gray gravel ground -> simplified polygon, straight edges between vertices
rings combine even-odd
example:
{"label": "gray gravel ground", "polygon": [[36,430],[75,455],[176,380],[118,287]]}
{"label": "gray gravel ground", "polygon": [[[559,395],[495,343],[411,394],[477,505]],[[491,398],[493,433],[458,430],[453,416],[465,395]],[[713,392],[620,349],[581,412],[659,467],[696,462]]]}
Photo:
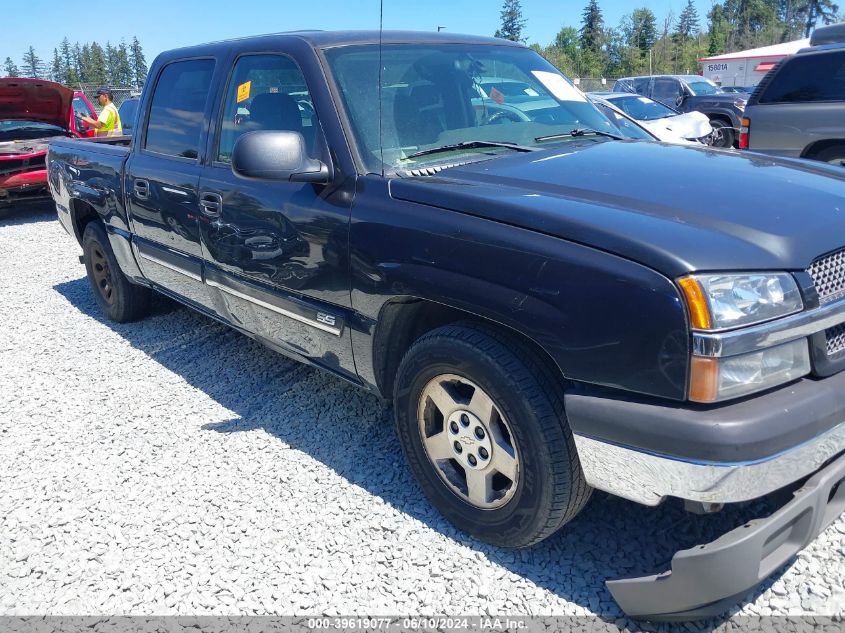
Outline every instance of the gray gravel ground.
{"label": "gray gravel ground", "polygon": [[[650,509],[597,493],[584,513],[559,534],[526,552],[495,549],[457,532],[429,507],[406,469],[394,435],[389,409],[374,397],[321,372],[301,366],[204,317],[162,300],[152,318],[124,326],[105,322],[97,312],[74,241],[63,232],[46,204],[38,208],[0,212],[0,614],[384,614],[598,615],[625,624],[603,583],[604,578],[661,570],[676,549],[708,540],[743,520],[743,510],[705,517],[689,516],[675,505]],[[735,614],[845,615],[845,521],[841,517],[821,537],[733,610]]]}

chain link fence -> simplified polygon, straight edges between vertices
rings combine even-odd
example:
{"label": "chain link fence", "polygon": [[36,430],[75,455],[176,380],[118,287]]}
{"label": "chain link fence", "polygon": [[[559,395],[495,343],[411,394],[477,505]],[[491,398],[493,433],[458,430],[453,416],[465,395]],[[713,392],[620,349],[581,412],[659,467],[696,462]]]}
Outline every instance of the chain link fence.
{"label": "chain link fence", "polygon": [[572,80],[583,92],[611,91],[616,80],[616,78],[599,78],[577,77]]}
{"label": "chain link fence", "polygon": [[[128,98],[140,95],[141,91],[139,87],[114,87],[108,86],[113,95],[113,101],[118,107]],[[98,102],[96,92],[103,84],[83,84],[76,89],[83,91],[98,113],[101,109]]]}

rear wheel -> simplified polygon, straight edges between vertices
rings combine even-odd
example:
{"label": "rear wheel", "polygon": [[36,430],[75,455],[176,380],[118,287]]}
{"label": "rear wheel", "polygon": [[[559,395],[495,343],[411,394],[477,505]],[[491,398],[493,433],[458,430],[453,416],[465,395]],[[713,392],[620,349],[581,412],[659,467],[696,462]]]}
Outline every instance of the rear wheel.
{"label": "rear wheel", "polygon": [[815,160],[826,162],[839,166],[845,166],[845,147],[837,146],[835,147],[831,147],[821,151],[812,158]]}
{"label": "rear wheel", "polygon": [[83,257],[88,277],[96,301],[103,314],[112,321],[125,322],[137,319],[145,315],[149,310],[151,291],[147,288],[133,284],[128,280],[119,268],[104,228],[99,222],[93,221],[86,226],[82,239]]}
{"label": "rear wheel", "polygon": [[418,339],[402,360],[396,381],[394,399],[398,436],[412,471],[432,504],[457,527],[491,544],[510,547],[527,547],[549,536],[580,512],[591,492],[584,479],[564,412],[561,386],[521,343],[480,327],[456,325],[439,328]]}
{"label": "rear wheel", "polygon": [[735,136],[733,128],[725,121],[718,119],[711,119],[710,124],[713,130],[710,136],[708,145],[717,148],[732,148],[735,141]]}

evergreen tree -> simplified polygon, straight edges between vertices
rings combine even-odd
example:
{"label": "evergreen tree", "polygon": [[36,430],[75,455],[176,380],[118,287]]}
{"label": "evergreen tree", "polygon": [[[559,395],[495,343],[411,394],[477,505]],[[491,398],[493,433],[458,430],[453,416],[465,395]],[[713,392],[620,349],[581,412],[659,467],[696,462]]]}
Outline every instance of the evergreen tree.
{"label": "evergreen tree", "polygon": [[523,42],[522,33],[526,22],[523,18],[520,0],[504,0],[500,14],[501,26],[495,33],[495,37],[502,38],[517,42]]}
{"label": "evergreen tree", "polygon": [[5,76],[10,77],[18,77],[20,73],[18,68],[10,57],[6,57],[4,64],[4,72]]}
{"label": "evergreen tree", "polygon": [[120,86],[128,86],[133,85],[133,77],[130,65],[128,48],[125,41],[122,41],[115,50],[115,64],[113,84]]}
{"label": "evergreen tree", "polygon": [[804,0],[801,7],[805,19],[804,26],[804,37],[809,37],[812,31],[821,20],[823,24],[831,24],[836,22],[839,7],[831,0]]}
{"label": "evergreen tree", "polygon": [[129,49],[129,62],[132,74],[132,81],[134,85],[139,87],[144,85],[148,71],[145,58],[140,44],[136,36],[134,37]]}
{"label": "evergreen tree", "polygon": [[708,56],[714,56],[726,52],[728,26],[725,14],[724,7],[720,4],[714,4],[711,10],[708,14],[709,23],[709,43],[707,53]]}
{"label": "evergreen tree", "polygon": [[59,49],[59,54],[61,58],[63,76],[65,84],[69,86],[74,87],[79,84],[79,79],[75,57],[67,37],[62,40]]}
{"label": "evergreen tree", "polygon": [[91,58],[90,47],[86,42],[79,51],[78,61],[80,80],[83,83],[93,83],[92,77]]}
{"label": "evergreen tree", "polygon": [[590,0],[588,5],[585,8],[582,15],[582,26],[579,32],[581,48],[587,51],[598,52],[601,46],[604,27],[603,15],[598,5],[597,0]]}
{"label": "evergreen tree", "polygon": [[106,78],[106,82],[110,85],[115,85],[116,63],[116,49],[107,41],[104,51]]}
{"label": "evergreen tree", "polygon": [[108,83],[107,62],[105,52],[103,48],[95,42],[90,45],[89,62],[89,83],[104,84]]}
{"label": "evergreen tree", "polygon": [[650,9],[643,7],[644,8],[635,9],[631,15],[623,18],[622,23],[621,30],[624,36],[626,45],[631,48],[637,48],[643,53],[647,53],[654,45],[657,38],[657,29],[656,18],[654,14]]}
{"label": "evergreen tree", "polygon": [[61,58],[60,59],[58,49],[54,48],[54,52],[51,67],[51,80],[58,83],[66,84],[66,79],[63,70]]}
{"label": "evergreen tree", "polygon": [[37,55],[34,49],[31,45],[23,57],[21,69],[25,77],[44,78],[46,74],[44,62]]}
{"label": "evergreen tree", "polygon": [[677,28],[677,33],[684,38],[689,38],[700,31],[699,17],[695,6],[692,0],[688,0],[687,5],[681,13],[679,17]]}
{"label": "evergreen tree", "polygon": [[76,42],[72,50],[73,61],[73,65],[72,67],[75,73],[77,79],[80,84],[83,82],[83,51],[78,42]]}

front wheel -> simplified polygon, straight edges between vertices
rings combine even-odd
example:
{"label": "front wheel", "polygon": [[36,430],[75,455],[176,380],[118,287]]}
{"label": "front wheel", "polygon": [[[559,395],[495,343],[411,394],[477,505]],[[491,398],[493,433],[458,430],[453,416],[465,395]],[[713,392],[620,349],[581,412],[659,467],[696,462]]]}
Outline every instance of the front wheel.
{"label": "front wheel", "polygon": [[578,513],[590,497],[565,415],[560,384],[517,341],[508,340],[496,332],[473,326],[456,325],[439,328],[418,339],[402,360],[395,383],[394,400],[397,431],[412,472],[432,504],[457,527],[493,545],[525,548],[550,536]]}
{"label": "front wheel", "polygon": [[101,311],[110,320],[123,323],[137,319],[145,315],[149,309],[151,292],[148,288],[132,284],[121,271],[114,255],[104,227],[98,222],[90,222],[85,228],[82,241],[83,257],[88,277],[96,301]]}
{"label": "front wheel", "polygon": [[729,149],[733,147],[735,140],[735,136],[733,128],[723,120],[715,119],[711,119],[710,124],[713,130],[709,137],[708,145],[715,148],[720,148]]}

